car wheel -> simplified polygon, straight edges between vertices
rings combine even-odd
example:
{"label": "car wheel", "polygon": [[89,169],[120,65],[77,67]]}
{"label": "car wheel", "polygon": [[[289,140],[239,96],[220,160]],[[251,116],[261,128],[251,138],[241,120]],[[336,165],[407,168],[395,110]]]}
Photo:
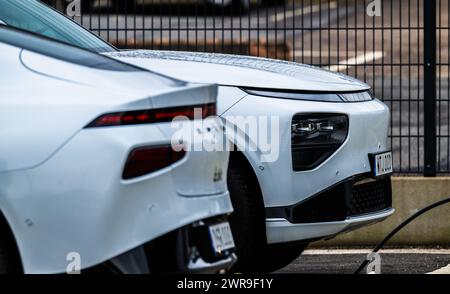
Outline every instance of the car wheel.
{"label": "car wheel", "polygon": [[232,229],[236,245],[236,250],[238,258],[238,262],[231,270],[234,272],[257,273],[271,272],[281,268],[289,264],[303,252],[308,244],[303,244],[295,246],[279,245],[272,246],[267,245],[265,217],[264,205],[259,185],[249,163],[241,153],[237,152],[233,152],[230,160],[228,172],[228,185],[234,210],[229,219]]}
{"label": "car wheel", "polygon": [[9,269],[9,265],[8,254],[4,247],[0,243],[0,274],[7,274],[11,272]]}
{"label": "car wheel", "polygon": [[293,245],[287,244],[282,244],[270,245],[267,250],[266,255],[266,262],[265,267],[267,270],[267,272],[272,272],[280,269],[285,267],[290,264],[300,256],[307,247],[309,243],[304,243],[300,244]]}
{"label": "car wheel", "polygon": [[19,254],[18,253],[14,238],[10,229],[2,215],[0,213],[0,236],[1,234],[0,243],[0,274],[19,274],[23,273]]}

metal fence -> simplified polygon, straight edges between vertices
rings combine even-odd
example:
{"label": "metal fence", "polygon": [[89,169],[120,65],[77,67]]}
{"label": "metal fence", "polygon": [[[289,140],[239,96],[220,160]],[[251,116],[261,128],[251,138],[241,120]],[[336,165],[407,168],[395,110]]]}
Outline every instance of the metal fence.
{"label": "metal fence", "polygon": [[[207,4],[213,0],[82,0],[81,16],[74,16],[75,20],[120,48],[137,48],[220,52],[252,55],[283,59],[310,64],[353,76],[372,85],[375,95],[384,101],[391,109],[390,145],[395,154],[394,166],[397,173],[434,175],[438,173],[450,173],[450,102],[449,47],[450,9],[449,0],[328,0],[305,0],[265,1],[237,0],[228,5],[226,0],[217,5]],[[63,10],[65,0],[49,0]]]}

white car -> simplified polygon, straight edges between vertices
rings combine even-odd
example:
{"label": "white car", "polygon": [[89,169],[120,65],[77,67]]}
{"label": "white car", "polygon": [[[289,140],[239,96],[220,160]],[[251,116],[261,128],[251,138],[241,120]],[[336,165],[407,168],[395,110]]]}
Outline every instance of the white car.
{"label": "white car", "polygon": [[[218,114],[226,120],[227,133],[240,152],[232,152],[228,173],[228,184],[235,211],[230,219],[237,247],[238,261],[236,271],[270,271],[286,265],[298,256],[311,241],[333,237],[341,233],[383,220],[395,212],[392,207],[390,177],[392,170],[392,154],[388,146],[389,110],[386,105],[372,96],[369,86],[348,76],[301,64],[269,59],[218,54],[143,50],[133,51],[119,51],[81,28],[50,9],[34,7],[36,13],[28,12],[26,16],[9,19],[7,11],[0,9],[0,17],[5,23],[33,30],[55,38],[153,71],[199,83],[219,83]],[[270,145],[263,140],[260,131],[267,136],[264,127],[274,124]],[[252,121],[256,123],[256,130],[248,130]],[[9,15],[19,15],[10,10]]]}
{"label": "white car", "polygon": [[[195,85],[172,79],[81,49],[19,31],[0,27],[0,86],[2,93],[0,101],[0,218],[0,272],[23,271],[27,273],[62,273],[88,269],[98,270],[112,268],[120,272],[129,273],[190,271],[195,272],[216,272],[227,269],[235,260],[233,239],[226,216],[233,211],[226,183],[228,152],[189,151],[192,147],[223,138],[223,125],[214,118],[205,118],[215,113],[217,88],[210,85]],[[174,148],[171,138],[176,130],[171,127],[172,117],[182,115],[189,119],[178,121],[187,130],[193,124],[203,135],[193,137],[188,131],[178,135],[180,149]],[[194,108],[200,108],[205,119],[194,119]]]}
{"label": "white car", "polygon": [[[388,148],[389,110],[386,105],[372,96],[369,86],[349,77],[316,68],[295,63],[259,58],[218,54],[138,50],[104,53],[119,60],[171,76],[201,83],[219,83],[218,114],[226,120],[227,131],[239,151],[231,154],[228,176],[228,184],[235,211],[230,219],[237,246],[238,269],[242,271],[270,271],[283,267],[299,256],[309,242],[325,238],[383,220],[393,213],[390,175],[392,171],[392,153]],[[270,130],[269,138],[278,137],[269,143],[261,133]],[[270,128],[272,118],[277,121],[275,130]],[[254,121],[259,125],[252,129]]]}

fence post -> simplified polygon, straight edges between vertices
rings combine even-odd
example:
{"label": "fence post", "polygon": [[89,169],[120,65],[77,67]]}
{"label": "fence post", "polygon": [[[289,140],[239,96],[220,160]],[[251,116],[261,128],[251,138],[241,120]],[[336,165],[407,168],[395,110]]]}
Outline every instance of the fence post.
{"label": "fence post", "polygon": [[436,164],[437,160],[436,151],[436,144],[437,140],[436,135],[436,47],[437,49],[436,40],[437,29],[436,24],[436,0],[423,1],[424,29],[423,33],[424,35],[424,165],[424,176],[428,177],[432,177],[436,175]]}

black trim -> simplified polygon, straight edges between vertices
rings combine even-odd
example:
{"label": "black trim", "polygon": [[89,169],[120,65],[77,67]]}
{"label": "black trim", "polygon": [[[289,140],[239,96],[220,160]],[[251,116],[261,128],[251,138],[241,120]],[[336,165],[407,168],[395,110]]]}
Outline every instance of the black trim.
{"label": "black trim", "polygon": [[240,89],[246,92],[249,91],[278,92],[283,93],[283,92],[287,93],[298,94],[351,94],[369,92],[370,88],[364,89],[364,90],[342,91],[328,91],[306,90],[295,90],[289,89],[271,88],[249,87],[241,87]]}

